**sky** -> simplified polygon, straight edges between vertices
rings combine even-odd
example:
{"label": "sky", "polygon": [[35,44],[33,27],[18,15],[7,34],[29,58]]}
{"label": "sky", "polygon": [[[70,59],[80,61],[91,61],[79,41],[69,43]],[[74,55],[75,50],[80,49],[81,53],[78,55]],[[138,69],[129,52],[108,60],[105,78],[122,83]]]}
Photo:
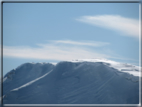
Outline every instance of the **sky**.
{"label": "sky", "polygon": [[79,59],[102,58],[120,62],[124,63],[128,63],[136,65],[139,65],[139,3],[4,3],[3,6],[3,75],[4,75],[11,70],[16,68],[22,64],[28,62],[57,62],[61,61]]}

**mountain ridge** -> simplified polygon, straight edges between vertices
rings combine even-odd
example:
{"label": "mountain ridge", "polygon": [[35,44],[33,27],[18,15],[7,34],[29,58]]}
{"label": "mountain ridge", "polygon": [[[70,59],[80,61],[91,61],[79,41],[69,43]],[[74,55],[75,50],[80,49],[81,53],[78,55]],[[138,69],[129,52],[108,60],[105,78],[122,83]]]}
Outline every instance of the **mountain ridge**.
{"label": "mountain ridge", "polygon": [[[43,65],[47,65],[46,64],[39,64],[39,66],[35,69],[36,68],[32,69],[29,67],[34,67],[34,63],[33,66],[26,64],[23,65],[17,68],[18,71],[21,68],[20,72],[27,70],[30,71],[26,73],[30,73],[32,70],[32,73],[36,70],[35,74],[40,71],[42,75],[41,76],[39,72],[38,79],[35,75],[35,78],[18,86],[10,86],[9,84],[15,85],[15,82],[14,79],[8,81],[8,79],[4,81],[3,90],[5,90],[6,91],[2,94],[4,95],[3,99],[3,103],[6,104],[118,104],[138,104],[139,100],[139,77],[125,72],[120,71],[114,68],[109,66],[109,63],[99,62],[89,62],[85,61],[81,62],[76,62],[62,61],[55,65],[47,63],[48,67]],[[4,76],[7,77],[8,74]],[[8,82],[10,81],[14,81],[14,82]],[[7,88],[8,86],[12,88]],[[35,63],[35,67],[37,66]],[[44,71],[48,68],[48,70]],[[17,75],[16,72],[15,75]]]}

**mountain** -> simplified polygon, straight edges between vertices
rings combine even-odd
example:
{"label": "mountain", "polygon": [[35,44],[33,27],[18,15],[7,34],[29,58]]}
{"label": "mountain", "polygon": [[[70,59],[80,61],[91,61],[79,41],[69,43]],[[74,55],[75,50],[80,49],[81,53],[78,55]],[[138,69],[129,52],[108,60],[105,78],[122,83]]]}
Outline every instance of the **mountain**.
{"label": "mountain", "polygon": [[139,102],[139,67],[128,64],[123,64],[116,62],[108,60],[102,59],[86,59],[84,60],[64,61],[60,62],[55,65],[50,63],[26,63],[22,65],[17,68],[12,70],[4,76],[3,83],[3,103],[6,104],[138,104]]}

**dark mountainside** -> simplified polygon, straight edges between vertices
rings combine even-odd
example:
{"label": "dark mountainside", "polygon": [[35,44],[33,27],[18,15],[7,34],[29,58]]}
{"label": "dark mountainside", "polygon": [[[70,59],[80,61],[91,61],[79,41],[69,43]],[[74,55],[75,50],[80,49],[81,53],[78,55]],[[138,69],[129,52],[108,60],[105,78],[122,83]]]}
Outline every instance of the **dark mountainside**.
{"label": "dark mountainside", "polygon": [[48,63],[42,63],[44,64],[38,63],[34,64],[30,63],[26,63],[20,66],[16,69],[11,71],[7,74],[5,76],[3,84],[3,103],[6,104],[138,104],[139,102],[139,77],[131,75],[131,74],[123,72],[121,72],[114,68],[108,66],[109,64],[102,62],[69,62],[65,61],[59,63],[55,65]]}

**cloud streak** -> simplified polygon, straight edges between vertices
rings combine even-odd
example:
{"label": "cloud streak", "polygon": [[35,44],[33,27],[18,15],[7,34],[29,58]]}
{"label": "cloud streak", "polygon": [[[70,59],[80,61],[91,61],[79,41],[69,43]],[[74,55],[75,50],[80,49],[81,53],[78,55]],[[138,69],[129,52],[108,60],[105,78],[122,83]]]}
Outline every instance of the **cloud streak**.
{"label": "cloud streak", "polygon": [[[43,44],[37,44],[37,47],[25,46],[3,46],[3,56],[6,57],[18,58],[27,59],[32,59],[47,60],[64,61],[78,59],[84,59],[99,58],[110,59],[110,58],[114,59],[127,60],[125,61],[132,60],[134,59],[125,58],[121,58],[123,57],[113,54],[115,53],[109,52],[110,53],[106,52],[108,50],[103,50],[109,43],[105,42],[92,41],[82,42],[75,41],[69,40],[51,40],[47,42],[49,43]],[[98,48],[99,46],[99,50],[98,52]],[[101,45],[101,49],[100,47]],[[102,52],[101,50],[102,49]]]}
{"label": "cloud streak", "polygon": [[[34,59],[55,60],[69,60],[76,59],[93,58],[106,58],[110,56],[96,52],[95,51],[88,48],[84,47],[84,45],[87,46],[94,46],[93,42],[92,44],[82,42],[70,41],[61,40],[59,41],[53,41],[46,44],[36,44],[38,45],[35,49],[35,47],[15,46],[4,46],[3,49],[3,55],[7,57],[24,58]],[[99,42],[103,45],[107,43]],[[65,44],[67,44],[72,44],[69,46]],[[97,45],[96,43],[95,46]],[[98,46],[100,46],[99,44]]]}
{"label": "cloud streak", "polygon": [[77,19],[76,20],[89,24],[96,26],[97,26],[113,30],[120,32],[121,34],[137,38],[139,37],[139,21],[135,19],[126,18],[118,15],[99,15],[95,16],[83,16]]}
{"label": "cloud streak", "polygon": [[91,41],[79,41],[65,40],[58,40],[54,41],[50,41],[57,44],[65,44],[74,45],[87,46],[99,47],[107,45],[109,45],[109,43],[105,42]]}

